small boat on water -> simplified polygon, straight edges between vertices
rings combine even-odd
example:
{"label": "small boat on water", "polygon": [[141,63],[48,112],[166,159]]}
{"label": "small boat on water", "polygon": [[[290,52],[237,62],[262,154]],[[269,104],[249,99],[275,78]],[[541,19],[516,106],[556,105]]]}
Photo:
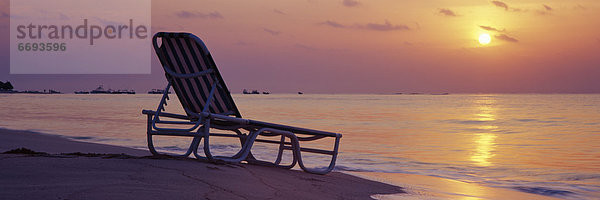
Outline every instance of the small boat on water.
{"label": "small boat on water", "polygon": [[[105,90],[101,84],[100,86],[88,93],[95,94],[135,94],[137,93],[133,90],[113,90],[111,89]],[[80,94],[86,94],[86,93],[82,91],[83,93]]]}
{"label": "small boat on water", "polygon": [[109,94],[110,92],[104,89],[102,85],[100,85],[100,86],[90,92],[92,94]]}
{"label": "small boat on water", "polygon": [[[149,94],[163,94],[165,90],[161,89],[153,89],[147,92]],[[168,93],[171,94],[170,90]]]}
{"label": "small boat on water", "polygon": [[112,90],[110,89],[106,91],[110,94],[135,94],[135,91],[133,90]]}
{"label": "small boat on water", "polygon": [[34,94],[61,94],[61,92],[60,91],[52,90],[45,90],[41,91],[33,90],[27,90],[23,91],[16,91],[13,93],[17,93]]}
{"label": "small boat on water", "polygon": [[263,90],[262,94],[270,94],[270,92],[264,91]]}
{"label": "small boat on water", "polygon": [[261,93],[257,91],[259,90],[253,90],[250,92],[246,89],[244,89],[243,92],[243,94],[259,94]]}
{"label": "small boat on water", "polygon": [[5,84],[4,82],[0,81],[0,91],[4,91],[6,93],[11,93],[14,88],[12,84],[8,80]]}
{"label": "small boat on water", "polygon": [[137,93],[133,90],[117,90],[122,93],[119,94],[135,94]]}
{"label": "small boat on water", "polygon": [[302,94],[304,93],[299,91],[298,94]]}
{"label": "small boat on water", "polygon": [[61,92],[56,90],[52,90],[52,89],[40,91],[36,90],[23,90],[25,91],[14,90],[14,88],[10,81],[4,82],[0,81],[0,93],[11,94],[15,93],[34,94],[61,94]]}

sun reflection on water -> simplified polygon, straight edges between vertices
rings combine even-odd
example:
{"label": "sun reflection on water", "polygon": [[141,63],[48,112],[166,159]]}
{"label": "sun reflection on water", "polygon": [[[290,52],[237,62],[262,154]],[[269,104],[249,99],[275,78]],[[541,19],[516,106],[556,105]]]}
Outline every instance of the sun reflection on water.
{"label": "sun reflection on water", "polygon": [[477,165],[482,166],[490,166],[493,164],[488,160],[494,156],[494,152],[493,154],[494,149],[495,141],[497,137],[495,134],[487,133],[483,133],[478,135],[475,139],[476,147],[474,154],[471,156],[471,160],[475,162],[476,162]]}
{"label": "sun reflection on water", "polygon": [[[495,155],[494,152],[496,143],[495,142],[498,136],[490,132],[499,127],[492,125],[481,125],[476,127],[483,132],[478,134],[473,140],[475,144],[475,148],[471,156],[470,160],[474,162],[480,166],[491,166],[492,164],[489,160]],[[475,115],[478,121],[496,121],[496,112],[497,108],[493,107],[497,101],[495,99],[486,98],[474,101],[476,107],[478,111]]]}

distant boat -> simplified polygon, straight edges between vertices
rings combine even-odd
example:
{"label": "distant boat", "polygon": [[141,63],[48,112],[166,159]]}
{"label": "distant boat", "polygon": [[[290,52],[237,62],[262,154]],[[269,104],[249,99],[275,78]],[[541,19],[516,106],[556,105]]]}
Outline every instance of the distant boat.
{"label": "distant boat", "polygon": [[264,91],[261,93],[266,94],[271,94],[268,92]]}
{"label": "distant boat", "polygon": [[1,81],[0,82],[0,91],[12,91],[14,88],[12,84],[8,81],[5,83]]}
{"label": "distant boat", "polygon": [[94,90],[93,90],[89,93],[94,94],[107,94],[113,91],[108,91],[104,89],[102,85],[99,86],[99,87]]}
{"label": "distant boat", "polygon": [[430,95],[449,95],[449,93],[433,93]]}
{"label": "distant boat", "polygon": [[61,92],[60,91],[52,90],[48,90],[48,92],[46,92],[46,90],[43,91],[47,94],[61,94]]}
{"label": "distant boat", "polygon": [[35,94],[43,94],[44,92],[32,90],[26,90],[24,91],[18,91],[18,93]]}
{"label": "distant boat", "polygon": [[12,84],[9,81],[5,82],[0,81],[0,93],[11,93],[9,94],[16,93],[37,94],[61,94],[61,92],[56,90],[52,90],[52,89],[40,91],[32,90],[27,90],[23,91],[13,90],[14,88]]}
{"label": "distant boat", "polygon": [[252,92],[248,92],[247,88],[246,90],[245,88],[243,91],[243,94],[259,94],[261,93],[257,91],[259,90],[252,90]]}
{"label": "distant boat", "polygon": [[298,94],[302,94],[304,93],[299,91]]}
{"label": "distant boat", "polygon": [[24,91],[14,91],[14,93],[18,93],[33,94],[61,94],[61,92],[60,91],[52,90],[37,91],[35,90],[26,90]]}
{"label": "distant boat", "polygon": [[86,91],[76,91],[73,93],[78,94],[90,94],[90,92]]}
{"label": "distant boat", "polygon": [[106,91],[110,94],[135,94],[135,91],[133,90],[112,90],[110,89]]}
{"label": "distant boat", "polygon": [[[128,89],[122,90],[113,90],[111,89],[105,90],[101,84],[100,86],[88,93],[95,94],[136,94],[135,90],[126,90]],[[84,92],[80,94],[87,94]]]}
{"label": "distant boat", "polygon": [[[165,90],[161,89],[153,89],[149,91],[148,90],[148,94],[163,94]],[[172,94],[171,93],[169,90],[168,94]]]}

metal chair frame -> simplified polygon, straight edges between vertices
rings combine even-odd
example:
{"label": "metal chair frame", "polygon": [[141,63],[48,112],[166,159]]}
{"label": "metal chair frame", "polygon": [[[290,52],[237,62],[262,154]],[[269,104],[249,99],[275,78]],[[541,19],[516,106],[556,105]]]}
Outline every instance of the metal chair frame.
{"label": "metal chair frame", "polygon": [[[197,159],[238,163],[244,161],[253,164],[270,165],[289,169],[298,164],[301,169],[309,173],[320,174],[325,174],[333,170],[337,158],[341,134],[270,123],[242,118],[237,116],[232,118],[233,113],[224,113],[216,114],[208,111],[217,88],[223,88],[221,78],[216,70],[210,69],[191,74],[185,74],[174,72],[163,64],[163,68],[168,76],[168,83],[163,93],[159,104],[156,110],[143,110],[142,114],[147,115],[147,134],[148,148],[153,155],[164,155],[184,157],[189,157],[192,153]],[[174,78],[183,79],[196,78],[203,76],[213,76],[215,81],[212,85],[208,98],[204,105],[201,113],[196,113],[184,107],[186,115],[165,112],[165,107],[169,98],[169,91],[173,85]],[[185,153],[180,155],[173,155],[158,152],[154,145],[153,136],[176,136],[193,137],[189,147]],[[209,139],[212,137],[233,137],[240,139],[241,149],[234,155],[229,157],[223,156],[216,156],[211,153]],[[256,159],[252,154],[251,149],[255,142],[278,144],[278,154],[273,162]],[[324,169],[306,168],[302,159],[302,152],[330,155],[331,159],[328,166]],[[311,148],[304,148],[300,146],[300,141],[313,141],[324,138],[334,138],[333,150],[327,150]],[[292,152],[292,164],[281,164],[285,149]],[[158,51],[157,38],[167,33],[157,33],[153,39],[154,48]],[[203,42],[193,34],[186,35],[193,39],[204,48]],[[257,136],[278,137],[280,140],[258,139]],[[202,139],[204,156],[199,154],[198,149]],[[219,130],[230,131],[234,133],[215,133],[210,130]],[[165,124],[182,128],[172,128],[160,127]],[[161,120],[165,117],[169,120]]]}

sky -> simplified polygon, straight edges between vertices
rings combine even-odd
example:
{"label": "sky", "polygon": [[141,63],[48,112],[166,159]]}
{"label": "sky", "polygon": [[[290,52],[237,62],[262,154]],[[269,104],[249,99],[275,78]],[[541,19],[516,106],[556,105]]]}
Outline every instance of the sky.
{"label": "sky", "polygon": [[[499,1],[469,0],[446,1],[442,0],[417,1],[391,0],[271,0],[238,1],[228,0],[184,0],[156,1],[152,2],[152,32],[163,31],[191,32],[199,36],[206,44],[232,93],[240,93],[244,88],[277,93],[293,93],[299,91],[307,93],[371,93],[384,94],[400,92],[448,93],[600,93],[600,2],[591,0],[562,1],[504,0]],[[153,88],[162,88],[167,83],[157,57],[152,55],[151,75],[21,75],[9,74],[10,57],[9,50],[9,0],[0,0],[0,81],[11,81],[17,90],[57,89],[67,93],[76,90],[90,90],[101,84],[111,89],[133,89],[142,93]],[[489,34],[492,41],[488,44],[482,44],[477,40],[481,34]]]}

